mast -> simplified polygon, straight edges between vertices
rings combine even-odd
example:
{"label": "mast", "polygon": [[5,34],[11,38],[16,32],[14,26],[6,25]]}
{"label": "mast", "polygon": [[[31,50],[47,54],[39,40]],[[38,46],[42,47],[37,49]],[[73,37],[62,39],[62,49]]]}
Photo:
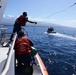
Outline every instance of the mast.
{"label": "mast", "polygon": [[7,0],[0,0],[0,22],[1,24],[1,20],[3,16],[4,12],[7,2]]}

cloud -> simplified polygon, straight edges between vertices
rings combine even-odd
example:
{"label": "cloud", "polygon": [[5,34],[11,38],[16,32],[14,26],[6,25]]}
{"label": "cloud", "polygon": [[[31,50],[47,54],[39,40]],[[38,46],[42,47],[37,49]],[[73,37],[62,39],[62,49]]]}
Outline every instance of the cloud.
{"label": "cloud", "polygon": [[43,18],[40,17],[36,18],[29,17],[29,20],[36,21],[43,21]]}
{"label": "cloud", "polygon": [[72,23],[70,24],[75,23],[76,23],[76,20],[71,20],[67,21],[64,22],[68,23]]}
{"label": "cloud", "polygon": [[3,14],[3,18],[11,19],[9,18],[15,19],[16,17],[12,15],[6,15],[8,16],[4,15]]}
{"label": "cloud", "polygon": [[76,20],[64,20],[52,19],[47,19],[46,21],[50,23],[58,24],[63,26],[74,27],[76,28]]}
{"label": "cloud", "polygon": [[[76,27],[76,20],[64,20],[52,19],[45,19],[40,17],[36,18],[29,17],[28,16],[29,20],[40,22],[40,23],[44,22],[56,24],[63,25],[63,26]],[[18,18],[12,15],[6,15],[8,16],[3,15],[2,23],[4,24],[8,24],[13,25],[15,21],[15,19]]]}
{"label": "cloud", "polygon": [[76,20],[66,20],[68,21],[63,21],[63,25],[65,25],[71,27],[75,27],[76,29]]}
{"label": "cloud", "polygon": [[3,14],[3,18],[1,23],[4,24],[9,25],[13,25],[15,21],[15,19],[17,18],[12,15],[6,15],[8,16],[4,15]]}

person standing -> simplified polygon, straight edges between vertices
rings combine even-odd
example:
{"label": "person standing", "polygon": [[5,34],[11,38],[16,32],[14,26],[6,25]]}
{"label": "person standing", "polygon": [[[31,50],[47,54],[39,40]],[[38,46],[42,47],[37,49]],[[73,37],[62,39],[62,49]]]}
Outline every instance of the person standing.
{"label": "person standing", "polygon": [[15,32],[17,32],[18,35],[18,32],[22,29],[21,26],[26,26],[26,24],[27,22],[37,24],[37,22],[35,22],[28,20],[27,13],[28,12],[23,12],[23,14],[18,17],[15,22],[12,34],[10,38],[10,40],[11,42]]}

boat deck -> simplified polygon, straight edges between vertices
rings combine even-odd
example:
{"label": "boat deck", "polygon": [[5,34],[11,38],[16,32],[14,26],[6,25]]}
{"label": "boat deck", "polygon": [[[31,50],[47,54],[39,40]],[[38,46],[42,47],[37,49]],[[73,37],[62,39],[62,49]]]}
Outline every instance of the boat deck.
{"label": "boat deck", "polygon": [[[8,38],[5,38],[5,40],[2,41],[1,43],[2,43],[2,46],[0,45],[0,75],[10,75],[11,74],[11,75],[48,75],[46,68],[45,68],[44,63],[42,61],[38,53],[37,53],[35,57],[35,62],[36,64],[33,64],[33,66],[31,67],[31,72],[32,72],[32,74],[26,74],[28,70],[29,71],[29,68],[27,67],[27,68],[25,66],[17,67],[17,66],[15,66],[15,50],[13,50],[14,49],[14,44],[17,36],[17,34],[14,36],[14,39],[13,42],[9,44],[7,43],[9,42],[9,39]],[[8,45],[7,44],[8,44]],[[25,72],[26,71],[26,72]]]}
{"label": "boat deck", "polygon": [[5,62],[7,58],[7,54],[9,49],[8,47],[0,47],[0,74],[4,66]]}
{"label": "boat deck", "polygon": [[[39,62],[40,61],[42,63],[41,61],[40,61],[41,59],[40,59],[38,54],[35,56],[35,62],[36,64],[33,64],[33,66],[32,67],[33,69],[31,69],[32,70],[33,74],[26,74],[27,71],[28,71],[28,69],[27,70],[25,66],[17,67],[17,66],[15,66],[15,62],[14,61],[16,59],[14,58],[14,53],[13,53],[13,56],[12,56],[11,62],[10,62],[11,64],[10,64],[9,72],[7,73],[7,75],[10,75],[11,74],[11,75],[49,75],[46,73],[46,69],[43,67],[44,72],[41,70],[40,63]],[[3,48],[0,48],[0,75],[3,69],[3,70],[6,62],[6,60],[8,58],[8,50],[9,50],[9,47],[3,47]],[[26,72],[25,72],[25,69],[26,69]],[[41,64],[43,66],[43,64]],[[43,74],[43,73],[45,73]],[[14,52],[14,51],[13,51]],[[39,61],[38,60],[39,60]],[[15,67],[14,67],[15,66]],[[12,74],[11,74],[12,73]]]}
{"label": "boat deck", "polygon": [[[15,75],[42,75],[42,73],[38,62],[35,56],[35,60],[36,64],[33,64],[33,68],[32,66],[33,70],[33,74],[27,74],[24,72],[24,68],[26,67],[15,67]],[[22,69],[21,70],[21,68],[22,68]]]}

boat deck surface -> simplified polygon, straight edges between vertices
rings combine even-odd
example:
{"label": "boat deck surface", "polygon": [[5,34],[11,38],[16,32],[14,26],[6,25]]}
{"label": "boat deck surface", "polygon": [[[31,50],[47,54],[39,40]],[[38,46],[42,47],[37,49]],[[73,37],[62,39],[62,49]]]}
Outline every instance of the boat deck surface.
{"label": "boat deck surface", "polygon": [[4,66],[5,62],[7,58],[7,54],[9,49],[8,47],[0,47],[0,74]]}
{"label": "boat deck surface", "polygon": [[[22,67],[20,68],[20,67],[15,67],[15,75],[42,75],[42,73],[39,64],[35,56],[35,62],[36,62],[36,64],[33,64],[33,67],[32,68],[33,68],[33,74],[27,74],[25,73],[25,70],[24,71],[25,67]],[[22,69],[21,69],[22,68]]]}
{"label": "boat deck surface", "polygon": [[7,58],[7,54],[9,49],[8,47],[0,47],[0,62],[6,59]]}
{"label": "boat deck surface", "polygon": [[[41,71],[40,63],[38,61],[39,56],[38,53],[35,57],[35,63],[37,64],[33,64],[32,69],[33,67],[33,71],[32,72],[34,73],[30,74],[26,74],[25,70],[27,68],[25,66],[17,67],[18,66],[15,67],[14,57],[14,53],[11,59],[9,71],[7,75],[11,75],[9,74],[14,75],[49,75],[47,74],[43,74],[42,69]],[[1,73],[5,63],[8,56],[8,53],[9,47],[0,47],[0,73]],[[47,69],[43,68],[44,71],[47,71],[45,70]],[[29,69],[26,70],[27,72],[28,70]],[[39,60],[40,60],[40,59],[39,58]]]}

